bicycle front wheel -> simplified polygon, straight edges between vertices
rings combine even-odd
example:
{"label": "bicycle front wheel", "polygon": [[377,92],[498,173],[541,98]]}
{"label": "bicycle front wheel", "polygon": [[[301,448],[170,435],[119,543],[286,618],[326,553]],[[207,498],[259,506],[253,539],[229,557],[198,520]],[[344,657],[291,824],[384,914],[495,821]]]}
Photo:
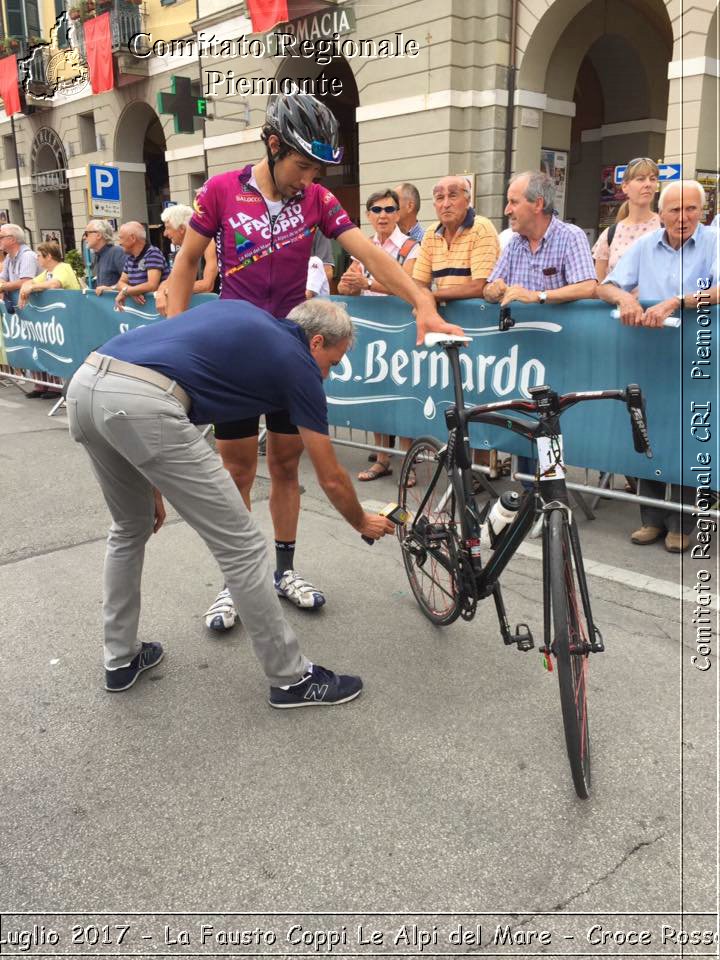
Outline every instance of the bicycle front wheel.
{"label": "bicycle front wheel", "polygon": [[550,512],[548,536],[550,590],[553,631],[553,651],[555,655],[566,744],[575,790],[579,798],[588,799],[591,780],[590,761],[590,740],[588,722],[587,687],[589,656],[586,651],[589,641],[586,611],[583,606],[578,580],[575,556],[572,549],[569,531],[569,521],[564,511],[558,509]]}
{"label": "bicycle front wheel", "polygon": [[456,498],[448,474],[442,469],[435,480],[441,446],[435,438],[425,437],[414,441],[404,458],[399,481],[399,505],[409,512],[413,520],[398,527],[404,564],[412,591],[424,615],[436,625],[444,626],[454,622],[460,613],[459,567],[460,545]]}

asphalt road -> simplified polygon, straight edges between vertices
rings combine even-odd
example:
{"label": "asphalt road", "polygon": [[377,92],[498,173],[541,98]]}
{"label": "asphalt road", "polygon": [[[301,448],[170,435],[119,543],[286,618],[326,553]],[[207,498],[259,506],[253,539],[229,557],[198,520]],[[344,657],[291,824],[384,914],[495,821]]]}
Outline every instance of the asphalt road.
{"label": "asphalt road", "polygon": [[[679,598],[678,582],[691,587],[699,564],[626,541],[637,520],[633,506],[602,504],[595,521],[579,520],[586,557],[600,565],[589,581],[608,652],[591,661],[590,700],[594,782],[589,802],[574,795],[564,748],[556,676],[543,670],[537,650],[525,655],[501,645],[492,604],[481,605],[475,621],[437,630],[421,615],[410,593],[397,544],[391,537],[369,548],[326,502],[306,465],[297,567],[326,591],[328,604],[316,615],[285,607],[308,655],[325,666],[362,674],[367,689],[349,706],[281,712],[268,708],[266,684],[241,626],[219,640],[205,631],[202,615],[221,583],[215,563],[195,533],[173,516],[147,547],[141,634],[166,646],[165,662],[121,696],[103,690],[100,627],[101,579],[107,513],[82,450],[67,438],[65,416],[47,419],[48,402],[24,400],[16,386],[0,384],[0,656],[2,664],[3,792],[0,807],[0,950],[18,954],[12,933],[39,924],[58,933],[59,944],[48,943],[39,929],[24,955],[183,954],[397,955],[566,956],[679,955],[681,947],[661,926],[717,931],[717,918],[679,915],[716,910],[717,642],[706,673],[694,668],[693,606]],[[539,564],[531,544],[503,578],[510,619],[541,627]],[[273,945],[224,946],[216,930],[260,927],[277,937]],[[121,944],[91,945],[85,927],[130,924]],[[361,499],[393,500],[391,478],[358,487]],[[255,517],[270,540],[266,480],[259,479]],[[341,448],[340,459],[356,473],[366,455]],[[688,945],[683,953],[716,955],[717,945]],[[626,934],[646,930],[651,942],[629,945]],[[342,938],[325,946],[310,931]]]}

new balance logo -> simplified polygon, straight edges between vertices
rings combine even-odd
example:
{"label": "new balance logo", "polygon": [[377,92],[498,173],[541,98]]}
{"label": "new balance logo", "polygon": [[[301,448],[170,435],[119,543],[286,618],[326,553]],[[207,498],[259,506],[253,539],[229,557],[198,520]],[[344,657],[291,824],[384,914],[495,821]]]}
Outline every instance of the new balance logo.
{"label": "new balance logo", "polygon": [[327,694],[329,686],[327,683],[323,684],[313,683],[308,686],[306,693],[305,691],[304,699],[309,700],[321,701],[324,700]]}

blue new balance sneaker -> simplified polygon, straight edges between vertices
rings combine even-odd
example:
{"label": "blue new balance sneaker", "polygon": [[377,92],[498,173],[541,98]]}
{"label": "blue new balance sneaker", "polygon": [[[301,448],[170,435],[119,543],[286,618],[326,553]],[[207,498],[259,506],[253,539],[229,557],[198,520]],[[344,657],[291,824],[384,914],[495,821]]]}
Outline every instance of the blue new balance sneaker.
{"label": "blue new balance sneaker", "polygon": [[338,675],[318,665],[314,664],[306,675],[295,684],[285,687],[270,687],[269,703],[272,707],[282,709],[300,707],[341,704],[355,699],[362,691],[363,683],[361,677],[346,675]]}
{"label": "blue new balance sneaker", "polygon": [[105,669],[105,689],[111,692],[119,692],[129,689],[135,682],[141,673],[156,666],[163,659],[164,653],[161,643],[153,642],[143,643],[140,652],[135,656],[128,666],[115,669]]}

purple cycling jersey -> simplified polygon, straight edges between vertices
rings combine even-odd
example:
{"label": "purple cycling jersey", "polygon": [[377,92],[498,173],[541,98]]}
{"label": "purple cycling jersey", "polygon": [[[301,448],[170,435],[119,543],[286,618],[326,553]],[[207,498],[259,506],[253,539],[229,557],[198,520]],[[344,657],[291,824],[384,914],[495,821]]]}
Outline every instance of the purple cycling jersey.
{"label": "purple cycling jersey", "polygon": [[250,182],[252,167],[248,165],[241,171],[231,171],[211,177],[197,194],[190,226],[203,236],[216,238],[222,299],[240,299],[248,301],[277,317],[285,317],[293,307],[304,301],[308,266],[314,232],[319,228],[327,237],[334,238],[355,226],[335,196],[323,186],[313,183],[301,194],[286,200],[274,221],[263,196]]}

